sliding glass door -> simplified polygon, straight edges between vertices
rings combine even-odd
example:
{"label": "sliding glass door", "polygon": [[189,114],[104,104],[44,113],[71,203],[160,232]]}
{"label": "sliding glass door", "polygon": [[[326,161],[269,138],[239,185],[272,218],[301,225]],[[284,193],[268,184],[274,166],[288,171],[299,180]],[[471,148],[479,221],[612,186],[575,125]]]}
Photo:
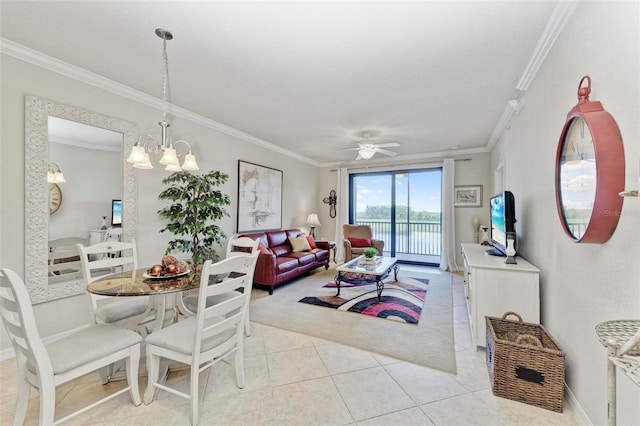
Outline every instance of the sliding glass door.
{"label": "sliding glass door", "polygon": [[435,265],[439,263],[441,248],[441,168],[410,170],[355,174],[350,175],[350,223],[371,225],[374,238],[385,241],[385,255],[398,258],[399,262]]}

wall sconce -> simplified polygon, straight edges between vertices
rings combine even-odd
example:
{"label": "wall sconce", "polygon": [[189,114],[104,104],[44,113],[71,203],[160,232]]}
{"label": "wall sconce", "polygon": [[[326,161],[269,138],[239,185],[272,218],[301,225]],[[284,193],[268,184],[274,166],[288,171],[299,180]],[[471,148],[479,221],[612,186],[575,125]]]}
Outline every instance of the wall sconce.
{"label": "wall sconce", "polygon": [[335,219],[336,215],[336,211],[337,197],[336,192],[335,190],[331,190],[329,195],[330,196],[323,199],[323,203],[328,204],[329,204],[330,208],[330,217]]}
{"label": "wall sconce", "polygon": [[319,221],[318,215],[315,213],[310,213],[307,218],[306,225],[310,227],[310,234],[315,240],[317,236],[316,234],[315,227],[320,226],[322,225]]}
{"label": "wall sconce", "polygon": [[49,163],[48,168],[47,175],[47,179],[48,183],[61,183],[66,182],[66,181],[62,172],[59,166],[55,163]]}

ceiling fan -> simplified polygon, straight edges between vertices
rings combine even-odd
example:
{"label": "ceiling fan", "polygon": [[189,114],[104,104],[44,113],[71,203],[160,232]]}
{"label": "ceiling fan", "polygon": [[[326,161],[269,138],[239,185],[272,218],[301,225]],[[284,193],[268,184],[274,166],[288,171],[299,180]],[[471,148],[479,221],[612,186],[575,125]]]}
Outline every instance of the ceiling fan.
{"label": "ceiling fan", "polygon": [[355,160],[360,160],[362,159],[367,160],[373,157],[377,153],[389,156],[395,156],[397,153],[382,148],[397,147],[401,145],[396,142],[376,143],[371,137],[370,132],[363,132],[364,140],[357,141],[358,147],[345,149],[345,151],[352,151],[350,150],[358,151],[358,155]]}

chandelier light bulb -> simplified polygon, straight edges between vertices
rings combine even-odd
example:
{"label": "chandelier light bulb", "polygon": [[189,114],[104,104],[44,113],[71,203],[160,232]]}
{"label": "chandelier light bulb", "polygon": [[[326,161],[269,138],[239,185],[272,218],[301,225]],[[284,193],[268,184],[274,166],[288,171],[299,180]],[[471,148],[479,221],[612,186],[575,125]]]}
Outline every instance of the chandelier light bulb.
{"label": "chandelier light bulb", "polygon": [[173,148],[164,148],[164,152],[162,157],[159,161],[160,164],[167,165],[175,165],[179,164],[179,162],[177,158],[176,150]]}
{"label": "chandelier light bulb", "polygon": [[195,155],[194,155],[190,153],[185,155],[185,158],[182,167],[183,170],[192,171],[199,170],[199,166],[197,164],[196,160]]}
{"label": "chandelier light bulb", "polygon": [[132,148],[131,154],[128,156],[127,162],[135,164],[136,163],[144,162],[145,160],[145,153],[144,146],[136,145]]}
{"label": "chandelier light bulb", "polygon": [[134,168],[143,169],[153,169],[153,167],[150,161],[149,155],[148,153],[144,153],[144,159],[141,161],[134,163],[133,166]]}

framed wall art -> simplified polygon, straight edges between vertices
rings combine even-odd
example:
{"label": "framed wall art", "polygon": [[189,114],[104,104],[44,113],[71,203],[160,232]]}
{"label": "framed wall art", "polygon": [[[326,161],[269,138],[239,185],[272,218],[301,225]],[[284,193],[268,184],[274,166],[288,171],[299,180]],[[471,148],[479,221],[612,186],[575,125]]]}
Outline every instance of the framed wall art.
{"label": "framed wall art", "polygon": [[454,186],[454,207],[482,207],[482,185],[472,185],[468,186]]}
{"label": "framed wall art", "polygon": [[239,160],[238,165],[238,203],[237,232],[242,233],[282,228],[282,197],[283,171]]}

